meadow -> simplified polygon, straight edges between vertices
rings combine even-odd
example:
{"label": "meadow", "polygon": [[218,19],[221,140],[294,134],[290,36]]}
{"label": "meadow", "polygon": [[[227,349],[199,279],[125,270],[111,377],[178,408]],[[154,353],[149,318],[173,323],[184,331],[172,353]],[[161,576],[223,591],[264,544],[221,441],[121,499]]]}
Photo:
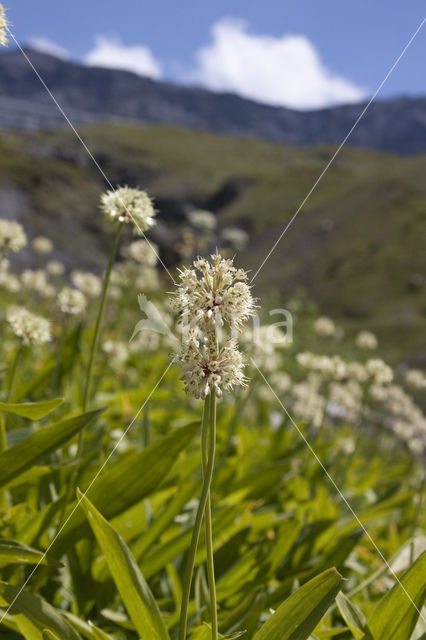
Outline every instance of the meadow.
{"label": "meadow", "polygon": [[[1,220],[1,335],[0,572],[1,637],[10,640],[69,640],[86,639],[144,640],[234,638],[261,640],[319,640],[330,638],[377,640],[419,640],[426,637],[424,601],[426,597],[425,472],[426,421],[420,407],[424,399],[426,380],[421,370],[389,367],[380,357],[380,343],[371,331],[347,332],[330,318],[319,316],[315,306],[303,295],[285,301],[285,315],[265,294],[255,317],[242,327],[239,342],[246,364],[247,386],[226,390],[217,400],[216,456],[210,490],[212,538],[201,528],[197,547],[192,540],[206,474],[200,455],[203,401],[183,392],[182,372],[173,360],[181,340],[173,283],[158,261],[155,244],[119,236],[117,218],[108,220],[109,241],[116,254],[102,274],[67,269],[50,255],[55,248],[48,237],[28,239],[22,226]],[[217,246],[228,259],[247,241],[242,232],[216,234],[214,216],[208,212],[191,211],[176,250],[187,267],[199,252],[207,257]],[[188,605],[188,635],[184,636],[179,622],[190,554],[194,553]],[[10,261],[26,244],[38,269],[21,269]],[[218,632],[212,630],[211,560],[214,564]],[[214,380],[209,385],[206,398],[214,398]],[[179,280],[179,271],[171,268],[170,276]]]}

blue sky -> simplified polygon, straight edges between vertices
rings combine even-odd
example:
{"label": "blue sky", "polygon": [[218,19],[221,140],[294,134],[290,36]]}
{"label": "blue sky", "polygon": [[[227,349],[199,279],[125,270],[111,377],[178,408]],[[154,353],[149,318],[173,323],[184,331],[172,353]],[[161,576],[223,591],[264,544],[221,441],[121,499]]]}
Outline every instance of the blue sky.
{"label": "blue sky", "polygon": [[[119,2],[108,0],[9,0],[7,4],[15,35],[21,43],[33,42],[42,48],[54,43],[64,48],[72,58],[94,64],[130,66],[141,73],[178,82],[201,84],[216,90],[230,90],[273,104],[284,104],[298,108],[311,108],[363,99],[374,91],[426,13],[426,2],[418,0],[402,1],[382,0],[350,2],[346,0],[183,0],[123,0]],[[426,24],[381,92],[381,96],[426,95],[426,75],[423,70],[426,54]]]}

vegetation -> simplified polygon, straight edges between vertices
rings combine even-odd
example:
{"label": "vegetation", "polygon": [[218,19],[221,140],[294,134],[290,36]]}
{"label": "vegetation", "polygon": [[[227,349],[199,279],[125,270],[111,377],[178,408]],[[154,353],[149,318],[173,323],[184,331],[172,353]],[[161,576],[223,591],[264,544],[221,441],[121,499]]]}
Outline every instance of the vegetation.
{"label": "vegetation", "polygon": [[[426,156],[402,157],[390,154],[344,148],[255,280],[260,291],[276,291],[285,301],[301,288],[326,312],[334,315],[349,332],[368,326],[378,334],[384,352],[393,363],[403,360],[417,366],[426,362],[423,242],[426,221],[424,176]],[[167,265],[173,265],[178,258],[172,247],[191,209],[203,207],[215,211],[220,228],[235,225],[249,232],[251,242],[239,258],[245,267],[256,271],[278,236],[299,206],[334,150],[327,147],[303,149],[271,144],[259,140],[239,139],[163,126],[100,125],[82,129],[82,136],[112,183],[145,187],[154,196],[159,213],[159,225],[153,236]],[[99,195],[104,188],[101,175],[72,133],[65,130],[30,134],[3,134],[0,139],[0,171],[4,213],[22,221],[31,235],[46,234],[55,241],[55,255],[69,267],[85,267],[101,271],[108,248],[105,223],[95,212]],[[23,261],[30,258],[23,252]]]}
{"label": "vegetation", "polygon": [[[161,288],[138,302],[134,278],[123,277],[134,269],[137,250],[127,251],[128,240],[123,235],[119,253],[129,256],[113,269],[99,349],[94,360],[91,401],[86,412],[81,412],[88,362],[99,301],[99,283],[89,277],[58,275],[47,253],[34,258],[46,264],[45,281],[39,287],[40,275],[20,273],[3,264],[2,321],[2,452],[0,456],[0,569],[1,637],[8,640],[155,639],[177,638],[185,565],[202,484],[200,458],[200,401],[185,396],[177,367],[169,364],[175,345],[173,313]],[[317,318],[313,307],[297,297],[288,303],[294,322],[293,341],[278,341],[277,326],[269,335],[273,299],[263,301],[261,341],[249,336],[244,343],[251,370],[248,390],[225,395],[217,404],[217,456],[211,492],[214,563],[217,593],[219,636],[275,640],[317,640],[334,637],[373,640],[419,640],[426,632],[422,607],[425,599],[424,418],[407,395],[422,399],[423,375],[394,373],[374,355],[375,337],[347,338],[329,318]],[[204,531],[201,531],[189,604],[190,640],[211,639]],[[22,329],[23,318],[9,307],[18,303],[51,320],[51,329],[38,325],[37,339]],[[84,297],[56,294],[76,281],[85,292]],[[148,287],[147,266],[138,265]],[[34,246],[46,250],[49,244],[39,240]],[[138,321],[136,336],[128,342]],[[76,494],[69,495],[75,481]]]}

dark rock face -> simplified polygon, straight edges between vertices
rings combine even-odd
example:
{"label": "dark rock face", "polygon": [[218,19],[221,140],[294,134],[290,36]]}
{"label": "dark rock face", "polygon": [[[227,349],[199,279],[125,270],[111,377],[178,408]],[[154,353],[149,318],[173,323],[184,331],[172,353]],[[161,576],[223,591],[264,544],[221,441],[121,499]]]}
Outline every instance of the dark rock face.
{"label": "dark rock face", "polygon": [[[366,104],[350,105],[305,112],[259,104],[236,95],[215,93],[203,89],[186,87],[150,80],[125,71],[86,67],[27,49],[27,55],[73,124],[84,124],[104,121],[149,123],[158,122],[238,136],[250,136],[293,145],[341,144]],[[32,130],[54,128],[65,125],[64,118],[21,53],[16,50],[8,50],[0,55],[0,127],[4,129]],[[359,147],[377,149],[405,154],[426,152],[426,98],[400,98],[373,103],[348,140],[348,144]]]}

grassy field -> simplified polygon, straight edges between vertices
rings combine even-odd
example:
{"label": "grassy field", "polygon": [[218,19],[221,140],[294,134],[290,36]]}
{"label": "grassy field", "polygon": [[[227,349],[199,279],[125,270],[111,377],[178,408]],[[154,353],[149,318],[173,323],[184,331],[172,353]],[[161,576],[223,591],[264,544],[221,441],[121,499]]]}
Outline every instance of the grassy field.
{"label": "grassy field", "polygon": [[[69,283],[69,274],[56,274],[50,261],[66,250],[78,257],[100,227],[105,231],[92,250],[100,268],[104,248],[111,244],[112,224],[102,219],[92,199],[100,185],[95,173],[66,159],[22,160],[30,147],[38,158],[54,149],[75,149],[65,133],[3,140],[9,151],[1,169],[41,208],[25,215],[55,242],[52,252],[42,255],[27,247],[28,256],[42,268],[47,280],[3,265],[1,308],[2,376],[0,479],[0,571],[1,638],[35,640],[156,640],[177,639],[185,567],[202,484],[199,444],[202,403],[185,395],[178,367],[171,364],[176,319],[169,305],[171,283],[148,286],[147,269],[124,257],[130,238],[124,233],[119,250],[122,260],[114,270],[94,364],[92,389],[85,412],[83,395],[100,294],[93,285],[78,313],[68,313],[57,294]],[[285,298],[294,320],[293,340],[275,344],[265,333],[260,341],[243,340],[250,381],[246,390],[226,395],[218,401],[216,462],[211,493],[214,555],[220,637],[262,640],[324,640],[328,638],[379,640],[419,640],[426,637],[425,609],[426,532],[424,455],[426,422],[417,405],[424,399],[424,382],[402,370],[391,371],[380,359],[381,351],[364,345],[338,323],[318,318],[316,308],[301,295]],[[252,246],[258,257],[271,230],[289,214],[324,159],[324,151],[300,152],[255,142],[229,141],[206,135],[198,144],[188,133],[161,129],[138,130],[142,146],[136,146],[132,130],[110,128],[107,136],[96,130],[85,132],[98,158],[117,147],[138,176],[147,165],[157,174],[152,179],[154,194],[181,189],[195,201],[220,188],[239,156],[240,173],[232,177],[254,180],[243,195],[220,211],[220,224],[233,220],[257,230]],[[360,214],[358,227],[368,223],[360,185],[371,183],[370,208],[377,191],[367,164],[373,154],[346,152],[325,184],[325,193],[315,195],[302,226],[306,230],[325,210],[332,221],[345,200],[348,229],[356,224],[350,214]],[[195,571],[189,606],[190,640],[211,639],[205,541],[203,532],[195,558]],[[51,340],[43,344],[23,344],[9,308],[17,303],[51,321]],[[145,293],[171,331],[160,333],[145,328],[129,343],[137,322],[155,316],[143,298],[138,305],[137,293]],[[280,254],[283,280],[298,269],[297,253],[287,256],[301,230],[284,242]],[[70,212],[74,201],[76,233],[67,238],[67,228],[45,221]],[[260,316],[266,331],[275,299],[264,294]],[[409,223],[410,252],[400,252],[399,260],[417,260],[413,247],[419,242]],[[402,161],[383,156],[383,184]],[[394,304],[404,304],[409,295],[402,285]],[[105,167],[114,179],[123,178],[110,160]],[[413,176],[422,159],[405,161]],[[379,262],[389,249],[383,245],[373,251]],[[304,176],[291,189],[284,186],[291,176]],[[355,296],[364,297],[362,273]],[[346,290],[338,292],[340,303],[351,298]],[[332,287],[324,279],[324,296],[331,296]],[[394,233],[389,224],[373,232]],[[274,275],[269,266],[261,287]]]}

